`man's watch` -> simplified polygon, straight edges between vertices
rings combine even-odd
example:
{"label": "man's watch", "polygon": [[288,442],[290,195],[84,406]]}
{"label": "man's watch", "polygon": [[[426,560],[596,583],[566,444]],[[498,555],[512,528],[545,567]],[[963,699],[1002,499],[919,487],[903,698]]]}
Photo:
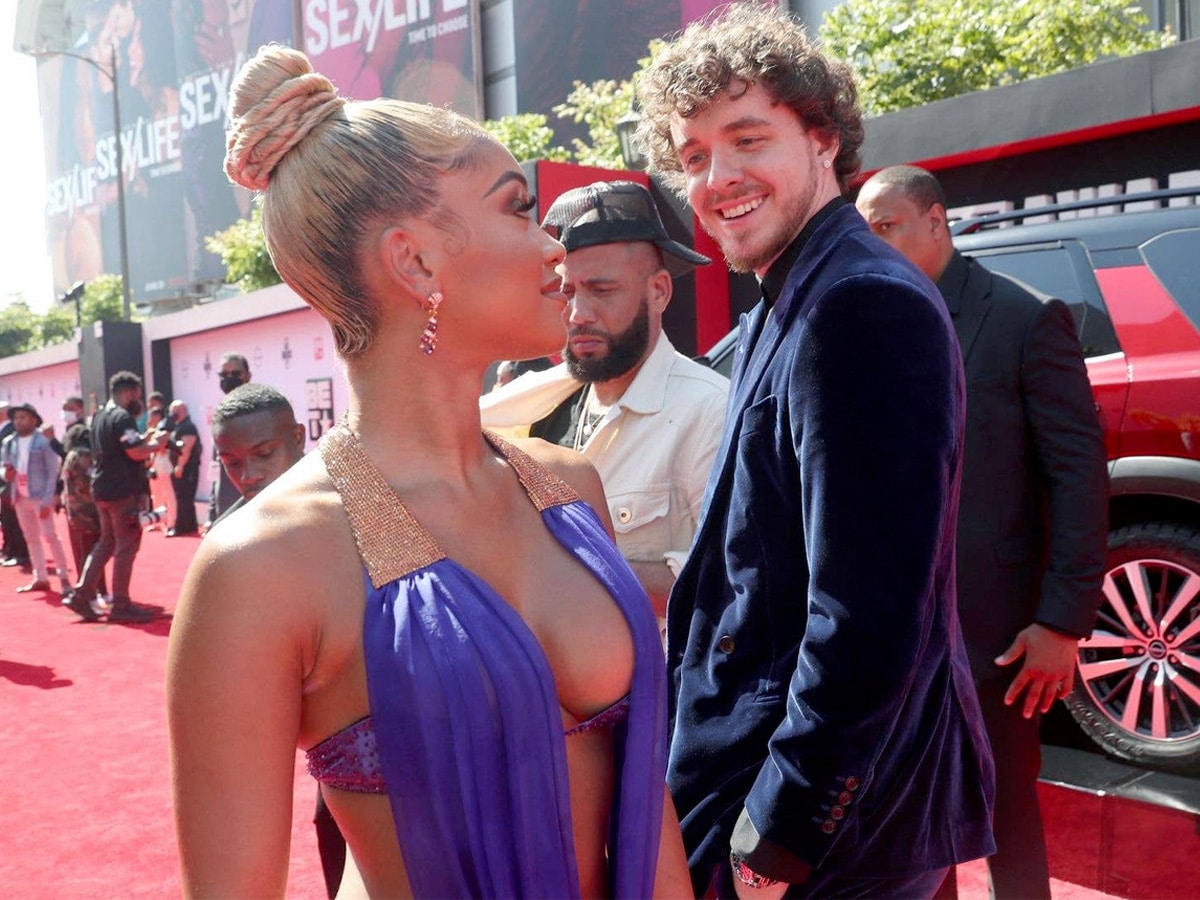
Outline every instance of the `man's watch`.
{"label": "man's watch", "polygon": [[757,889],[779,884],[779,879],[774,879],[760,874],[751,869],[742,856],[736,853],[731,853],[730,862],[733,874],[741,883],[749,887]]}

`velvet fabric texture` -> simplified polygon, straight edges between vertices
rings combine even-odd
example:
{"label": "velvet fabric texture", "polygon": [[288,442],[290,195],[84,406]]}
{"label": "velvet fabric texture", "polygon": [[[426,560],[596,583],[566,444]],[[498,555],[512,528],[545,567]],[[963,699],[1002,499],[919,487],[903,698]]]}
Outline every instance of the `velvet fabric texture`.
{"label": "velvet fabric texture", "polygon": [[[398,837],[416,897],[578,897],[580,892],[573,839],[563,723],[552,674],[543,651],[524,621],[486,582],[447,557],[376,588],[368,577],[364,640],[371,712]],[[629,623],[636,654],[628,720],[615,731],[617,778],[610,827],[610,883],[614,897],[648,897],[652,892],[658,856],[666,752],[665,673],[657,624],[641,587],[589,506],[579,501],[549,507],[541,513],[547,529],[609,589]]]}
{"label": "velvet fabric texture", "polygon": [[985,855],[994,849],[990,830],[993,768],[956,616],[954,545],[965,406],[961,356],[945,306],[931,282],[870,232],[855,209],[846,204],[817,227],[795,261],[773,309],[762,303],[743,322],[724,435],[710,479],[696,538],[668,605],[668,664],[674,681],[673,730],[668,779],[679,812],[695,888],[702,892],[717,865],[725,865],[739,816],[749,815],[751,841],[735,848],[757,872],[786,880],[812,865],[823,880],[837,870],[856,877],[906,877]]}

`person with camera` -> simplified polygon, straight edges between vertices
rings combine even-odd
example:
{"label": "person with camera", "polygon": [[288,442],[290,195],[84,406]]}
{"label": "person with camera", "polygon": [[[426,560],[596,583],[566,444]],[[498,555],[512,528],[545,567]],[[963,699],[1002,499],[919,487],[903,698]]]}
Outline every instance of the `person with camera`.
{"label": "person with camera", "polygon": [[167,445],[171,467],[171,481],[176,507],[173,526],[164,534],[167,538],[199,534],[199,527],[195,506],[195,498],[198,485],[201,454],[201,444],[198,430],[192,421],[186,404],[180,400],[174,400],[169,406],[169,426],[171,430]]}

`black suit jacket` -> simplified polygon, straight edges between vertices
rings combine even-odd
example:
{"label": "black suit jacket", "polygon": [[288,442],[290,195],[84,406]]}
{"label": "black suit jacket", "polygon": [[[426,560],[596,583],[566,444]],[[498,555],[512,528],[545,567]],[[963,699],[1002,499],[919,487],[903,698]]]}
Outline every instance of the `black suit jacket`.
{"label": "black suit jacket", "polygon": [[938,283],[949,309],[962,348],[967,385],[967,424],[958,530],[958,601],[963,630],[975,678],[1008,677],[1013,667],[1002,669],[992,662],[1033,621],[1075,637],[1090,635],[1099,600],[1105,560],[1108,479],[1104,443],[1072,316],[1066,306],[956,253]]}

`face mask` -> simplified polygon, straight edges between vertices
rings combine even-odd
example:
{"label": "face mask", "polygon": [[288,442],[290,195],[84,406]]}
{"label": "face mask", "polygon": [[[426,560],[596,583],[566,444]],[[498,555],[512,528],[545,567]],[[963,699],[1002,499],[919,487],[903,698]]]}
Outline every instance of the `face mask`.
{"label": "face mask", "polygon": [[221,374],[219,382],[223,393],[228,393],[238,387],[243,383],[240,373]]}
{"label": "face mask", "polygon": [[61,414],[62,420],[67,427],[81,420],[79,414],[74,410],[63,410]]}

